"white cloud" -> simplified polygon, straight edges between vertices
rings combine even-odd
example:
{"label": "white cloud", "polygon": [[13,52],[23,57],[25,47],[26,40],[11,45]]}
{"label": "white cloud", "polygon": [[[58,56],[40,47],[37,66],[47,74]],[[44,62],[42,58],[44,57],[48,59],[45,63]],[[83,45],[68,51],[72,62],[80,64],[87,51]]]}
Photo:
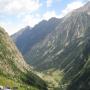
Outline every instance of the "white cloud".
{"label": "white cloud", "polygon": [[22,23],[25,25],[30,25],[32,27],[36,24],[42,19],[40,15],[38,14],[34,15],[27,15],[22,19]]}
{"label": "white cloud", "polygon": [[[29,24],[30,25],[32,26],[39,20],[33,16],[29,15],[31,16],[28,16],[27,13],[29,14],[32,14],[37,11],[38,11],[38,10],[42,5],[39,0],[0,0],[0,14],[1,12],[0,18],[2,14],[3,16],[4,14],[7,19],[9,15],[11,15],[12,20],[9,20],[8,18],[7,22],[5,19],[1,21],[0,22],[0,26],[4,27],[6,30],[10,35],[16,32],[23,27]],[[13,18],[14,19],[17,18],[18,19],[16,24],[16,22],[13,22]],[[18,21],[19,20],[19,23]]]}
{"label": "white cloud", "polygon": [[27,26],[28,25],[32,27],[43,19],[39,14],[34,15],[36,16],[32,15],[28,15],[30,14],[24,16],[22,17],[18,17],[21,18],[21,21],[16,23],[14,23],[10,21],[0,21],[0,26],[4,28],[5,28],[5,29],[9,34],[10,35],[11,35],[16,32],[22,28]]}
{"label": "white cloud", "polygon": [[0,21],[0,26],[4,28],[10,35],[18,31],[22,26],[20,27],[18,24],[17,26],[10,22],[6,22]]}
{"label": "white cloud", "polygon": [[23,25],[29,25],[33,27],[33,26],[42,20],[45,19],[45,20],[49,20],[51,17],[60,17],[58,16],[57,16],[56,12],[54,10],[52,11],[48,11],[42,15],[37,14],[33,15],[24,15],[26,16],[22,18],[22,21]]}
{"label": "white cloud", "polygon": [[[38,14],[32,15],[34,14],[29,15],[31,14],[25,15],[24,16],[22,19],[22,26],[24,26],[29,25],[33,27],[33,26],[39,22],[44,19],[47,20],[48,20],[53,17],[55,17],[60,18],[64,16],[68,13],[74,10],[75,9],[76,9],[82,6],[83,4],[83,3],[79,1],[75,1],[67,5],[65,9],[63,10],[62,11],[60,15],[57,15],[55,11],[54,10],[45,12],[43,15]],[[52,3],[52,0],[47,0],[48,4],[48,8]],[[59,2],[62,0],[57,0]]]}
{"label": "white cloud", "polygon": [[69,13],[75,9],[79,8],[79,7],[83,6],[83,3],[80,1],[75,1],[71,3],[66,6],[64,10],[63,9],[61,13],[61,17],[62,17]]}
{"label": "white cloud", "polygon": [[45,13],[44,14],[42,17],[43,19],[47,20],[51,18],[52,17],[58,17],[55,11],[48,11]]}
{"label": "white cloud", "polygon": [[[39,22],[44,19],[47,20],[51,18],[51,17],[55,17],[59,18],[64,16],[68,13],[77,8],[81,7],[83,4],[83,3],[79,1],[75,1],[67,5],[64,10],[62,10],[60,15],[57,15],[55,11],[54,10],[45,12],[43,15],[36,14],[35,11],[37,11],[40,7],[42,4],[38,1],[40,0],[2,0],[4,1],[0,0],[0,12],[3,13],[8,14],[6,13],[11,14],[15,14],[17,16],[17,20],[18,18],[20,22],[14,23],[13,24],[13,20],[11,21],[6,22],[4,21],[0,21],[0,26],[6,27],[5,28],[6,30],[10,35],[16,32],[23,27],[28,25],[33,26]],[[49,8],[52,3],[52,0],[47,0],[48,4],[47,5]],[[60,1],[62,0],[58,0],[56,1]],[[3,11],[2,9],[3,7]]]}
{"label": "white cloud", "polygon": [[[55,11],[54,10],[45,12],[43,15],[35,14],[37,15],[26,15],[23,19],[23,23],[27,25],[33,26],[39,22],[44,19],[47,20],[48,20],[52,17],[55,17],[60,18],[64,16],[68,13],[74,10],[75,9],[76,9],[82,6],[83,4],[83,3],[79,1],[75,1],[67,5],[65,9],[63,10],[62,11],[60,15],[57,15]],[[50,1],[48,0],[47,0],[48,2]],[[59,1],[60,1],[61,0],[59,0]]]}
{"label": "white cloud", "polygon": [[[41,4],[39,1],[40,0],[2,0],[4,1],[0,0],[0,12],[3,13],[13,14],[17,14],[29,12],[32,13],[34,11],[38,10],[40,8]],[[3,7],[3,11],[2,9]]]}
{"label": "white cloud", "polygon": [[46,4],[47,2],[47,7],[50,7],[53,1],[51,0],[47,0]]}

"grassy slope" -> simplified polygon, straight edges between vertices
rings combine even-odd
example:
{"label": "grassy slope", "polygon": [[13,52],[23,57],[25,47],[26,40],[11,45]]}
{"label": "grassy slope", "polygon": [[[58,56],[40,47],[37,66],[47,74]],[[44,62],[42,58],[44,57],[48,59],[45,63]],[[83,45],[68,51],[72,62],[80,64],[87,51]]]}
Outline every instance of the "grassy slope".
{"label": "grassy slope", "polygon": [[[12,87],[13,87],[15,83],[18,88],[19,86],[19,90],[39,90],[37,89],[42,90],[47,90],[47,87],[44,81],[37,76],[33,73],[30,71],[28,66],[25,62],[22,56],[19,52],[14,44],[11,40],[7,33],[5,32],[3,28],[0,28],[0,85],[4,85],[5,86],[7,84]],[[28,87],[29,89],[26,88]]]}
{"label": "grassy slope", "polygon": [[52,88],[60,86],[59,85],[59,83],[63,77],[63,72],[59,70],[49,69],[51,70],[49,70],[46,72],[41,73],[37,73],[41,78],[47,82],[49,88]]}
{"label": "grassy slope", "polygon": [[10,88],[17,87],[18,87],[18,90],[40,90],[36,88],[35,87],[26,85],[27,84],[20,83],[11,79],[5,77],[1,75],[0,76],[0,85],[5,86],[9,86]]}

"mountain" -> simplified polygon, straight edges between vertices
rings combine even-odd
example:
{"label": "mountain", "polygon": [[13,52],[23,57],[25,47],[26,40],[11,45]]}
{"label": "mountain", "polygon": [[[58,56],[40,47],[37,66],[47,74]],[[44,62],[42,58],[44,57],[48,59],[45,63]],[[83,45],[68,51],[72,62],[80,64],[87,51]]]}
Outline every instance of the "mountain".
{"label": "mountain", "polygon": [[12,41],[8,35],[4,30],[4,29],[0,27],[0,85],[8,86],[6,85],[8,85],[12,87],[16,87],[16,85],[19,89],[20,90],[27,90],[25,89],[30,90],[47,90],[47,87],[44,81],[42,80],[37,76],[33,73],[32,74],[30,66],[24,61],[24,60],[22,56],[18,50],[15,45]]}
{"label": "mountain", "polygon": [[[20,71],[24,72],[26,71],[24,70],[29,68],[25,61],[24,60],[22,56],[12,41],[8,35],[4,30],[3,28],[0,28],[0,70],[4,71],[2,72],[5,73],[3,72],[8,73],[14,75],[16,72],[15,71],[18,71],[16,70],[20,69]],[[15,70],[13,69],[15,68]]]}
{"label": "mountain", "polygon": [[87,68],[84,72],[80,73],[77,77],[76,76],[69,86],[67,90],[90,90],[90,68],[88,70]]}
{"label": "mountain", "polygon": [[28,51],[29,53],[29,51],[34,45],[40,41],[42,41],[53,29],[54,31],[54,29],[57,25],[59,21],[59,19],[55,18],[53,18],[48,21],[44,20],[42,21],[34,27],[32,28],[31,28],[28,26],[22,29],[18,32],[11,36],[14,41],[16,44],[18,48],[21,52],[23,55],[27,53]]}
{"label": "mountain", "polygon": [[[89,86],[90,79],[89,74],[90,76],[89,65],[90,67],[89,59],[89,55],[90,47],[89,49],[90,33],[90,2],[89,2],[80,8],[75,10],[64,17],[60,19],[57,19],[59,20],[54,27],[54,24],[52,29],[51,27],[52,26],[52,22],[56,21],[56,19],[54,19],[48,27],[48,29],[47,28],[44,22],[44,25],[41,24],[42,22],[38,24],[38,28],[40,25],[40,32],[37,28],[37,32],[39,32],[39,33],[44,30],[43,29],[47,30],[51,30],[48,34],[46,34],[44,38],[42,38],[40,36],[42,36],[43,34],[40,35],[36,33],[37,37],[41,38],[37,43],[31,44],[29,44],[29,46],[32,45],[32,47],[28,48],[28,51],[23,53],[22,51],[21,51],[23,54],[26,61],[34,67],[34,69],[40,72],[41,72],[41,77],[45,80],[46,80],[49,85],[49,87],[54,89],[55,90],[66,90],[68,86],[69,89],[68,90],[89,90],[90,88]],[[32,34],[33,35],[35,39],[32,39],[31,41],[31,36],[28,37],[28,40],[30,40],[30,42],[37,40],[37,38]],[[20,39],[18,37],[15,41],[15,42]],[[48,24],[51,22],[48,21],[47,20]],[[33,28],[31,31],[34,32]],[[89,89],[85,89],[85,87],[88,88],[89,88]],[[16,42],[17,47],[19,48],[17,44]],[[78,83],[78,85],[75,84]],[[24,44],[24,39],[23,42]],[[84,87],[82,87],[83,86],[84,84]],[[42,28],[41,27],[42,25]]]}
{"label": "mountain", "polygon": [[87,60],[86,64],[84,65],[82,69],[74,78],[71,82],[67,89],[68,90],[90,90],[90,37],[86,46],[85,47],[85,51],[84,49],[85,55],[85,56]]}

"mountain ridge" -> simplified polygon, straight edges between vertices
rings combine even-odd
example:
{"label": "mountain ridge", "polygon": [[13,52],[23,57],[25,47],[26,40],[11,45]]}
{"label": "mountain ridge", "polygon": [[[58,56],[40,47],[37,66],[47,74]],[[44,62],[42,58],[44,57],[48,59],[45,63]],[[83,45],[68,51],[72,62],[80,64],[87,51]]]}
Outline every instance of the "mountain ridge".
{"label": "mountain ridge", "polygon": [[[88,50],[90,50],[90,49],[87,49],[88,47],[90,35],[90,13],[89,15],[90,9],[90,2],[81,7],[80,8],[75,10],[68,14],[64,17],[60,19],[59,18],[59,22],[54,22],[55,21],[55,17],[54,19],[50,24],[52,25],[51,23],[56,23],[56,26],[52,26],[54,27],[52,28],[49,26],[48,28],[52,29],[50,33],[47,33],[45,37],[46,38],[38,39],[41,40],[36,42],[27,52],[23,54],[26,61],[34,67],[34,69],[42,73],[42,78],[45,77],[45,79],[52,88],[53,85],[54,90],[67,90],[68,84],[70,84],[71,85],[69,89],[72,90],[74,89],[73,86],[75,87],[76,85],[76,89],[74,90],[87,90],[85,89],[80,89],[78,85],[77,84],[73,82],[77,82],[79,81],[81,83],[79,84],[80,86],[83,79],[81,81],[78,80],[85,75],[86,75],[86,69],[82,68],[88,63],[88,67],[90,65],[88,61],[89,58],[86,56],[90,56],[88,54]],[[43,29],[45,25],[41,28],[39,25],[41,31]],[[47,80],[47,78],[50,78],[51,80],[52,81]],[[89,80],[85,82],[85,85],[88,81],[89,83]],[[85,77],[85,81],[87,78],[88,77]],[[30,39],[32,37],[29,37],[29,41]],[[61,87],[64,86],[64,88],[64,89]],[[37,32],[39,31],[37,28]],[[51,75],[52,77],[51,79],[50,77]],[[90,86],[89,88],[88,90],[90,89]],[[47,28],[46,26],[45,28]],[[77,75],[77,79],[76,77]],[[63,85],[67,85],[65,86]],[[41,34],[42,36],[42,33]],[[88,72],[89,74],[89,71]],[[83,73],[80,73],[81,72]],[[77,80],[74,80],[75,79]]]}
{"label": "mountain ridge", "polygon": [[[30,50],[32,47],[33,46],[38,42],[41,40],[43,40],[47,34],[48,34],[52,31],[52,27],[53,29],[57,24],[59,21],[57,18],[53,18],[48,21],[44,20],[39,23],[40,24],[34,25],[36,26],[30,29],[31,28],[29,28],[25,30],[26,26],[24,29],[24,33],[21,33],[23,34],[19,36],[17,35],[18,33],[18,32],[15,34],[11,36],[16,44],[18,48],[21,52],[23,54],[27,53],[29,49]],[[17,38],[20,38],[15,40],[15,38],[17,36],[19,37]],[[23,39],[25,42],[26,43],[23,43]],[[48,28],[51,27],[51,29]],[[51,22],[54,21],[53,23]],[[45,27],[47,28],[42,28]]]}

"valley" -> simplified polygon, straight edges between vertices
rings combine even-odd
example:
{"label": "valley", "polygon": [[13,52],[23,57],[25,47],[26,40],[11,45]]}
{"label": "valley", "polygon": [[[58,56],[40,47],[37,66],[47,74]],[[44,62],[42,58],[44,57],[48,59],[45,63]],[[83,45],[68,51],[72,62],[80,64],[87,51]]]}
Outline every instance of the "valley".
{"label": "valley", "polygon": [[[37,71],[40,77],[48,83],[49,87],[53,88],[53,90],[67,90],[67,89],[69,86],[69,84],[73,85],[72,84],[74,81],[75,77],[79,77],[83,74],[80,73],[82,72],[85,65],[88,61],[89,53],[90,48],[89,48],[90,30],[90,15],[88,14],[90,11],[90,2],[88,2],[88,3],[78,9],[75,10],[70,13],[69,13],[64,17],[60,19],[54,18],[49,19],[51,20],[46,21],[42,21],[33,28],[27,32],[27,30],[24,30],[25,33],[22,33],[23,34],[19,35],[20,32],[15,34],[11,36],[16,44],[16,45],[23,55],[26,62],[32,66],[34,71]],[[22,46],[22,42],[26,45],[22,48],[20,47]],[[24,42],[28,37],[30,41],[25,41],[25,44]],[[29,48],[28,49],[24,51],[25,47]],[[37,42],[35,38],[39,38]],[[78,88],[76,90],[83,90]],[[46,30],[48,32],[45,34]],[[31,32],[32,34],[34,36],[31,36]],[[28,32],[28,36],[26,36],[27,34]],[[73,88],[71,90],[75,90],[73,89]],[[87,50],[88,47],[88,52]],[[22,49],[23,49],[23,51],[21,50]],[[49,28],[48,26],[49,24]],[[22,32],[22,30],[20,31]],[[43,38],[42,36],[43,34]],[[34,44],[33,42],[34,40]]]}
{"label": "valley", "polygon": [[90,13],[90,1],[86,3],[86,4],[79,8],[72,11],[65,16],[61,18],[58,18],[54,17],[48,20],[43,20],[37,24],[33,27],[27,26],[14,34],[10,36],[7,34],[5,30],[1,27],[0,28],[0,85],[4,86],[8,86],[12,88],[14,87],[18,87],[18,90],[90,90]]}

